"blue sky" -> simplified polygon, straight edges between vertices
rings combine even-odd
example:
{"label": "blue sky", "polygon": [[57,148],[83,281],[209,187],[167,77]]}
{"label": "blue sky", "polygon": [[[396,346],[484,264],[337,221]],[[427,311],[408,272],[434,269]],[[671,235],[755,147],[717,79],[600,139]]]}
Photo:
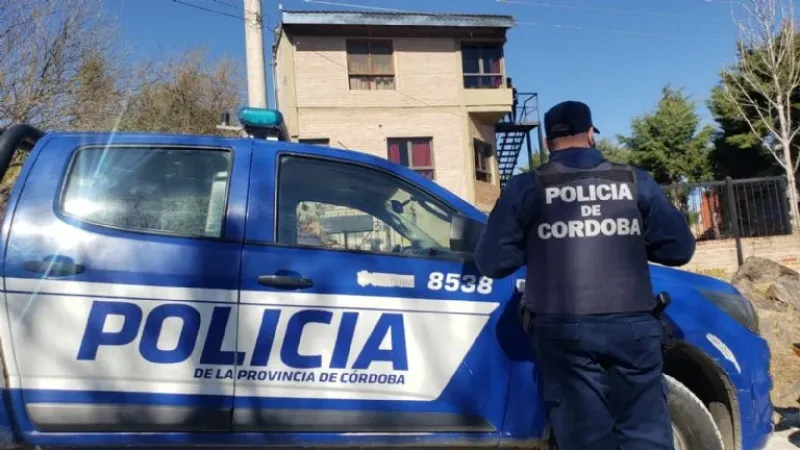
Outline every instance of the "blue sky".
{"label": "blue sky", "polygon": [[[597,125],[604,137],[628,132],[631,119],[652,109],[665,83],[682,88],[698,103],[698,111],[705,120],[710,120],[704,101],[717,81],[719,71],[733,61],[736,32],[731,17],[730,4],[721,0],[552,0],[450,0],[433,2],[429,0],[330,0],[341,4],[327,5],[300,0],[263,0],[264,11],[273,26],[279,21],[278,4],[289,10],[353,9],[340,3],[414,11],[510,14],[516,18],[518,26],[510,31],[506,52],[509,74],[520,91],[539,92],[542,110],[562,100],[571,99],[584,101],[592,107]],[[244,71],[244,23],[232,16],[242,16],[242,0],[105,0],[105,8],[117,17],[124,44],[133,50],[133,58],[156,57],[196,46],[206,47],[211,58],[226,56],[240,60]],[[267,54],[271,43],[266,41]]]}

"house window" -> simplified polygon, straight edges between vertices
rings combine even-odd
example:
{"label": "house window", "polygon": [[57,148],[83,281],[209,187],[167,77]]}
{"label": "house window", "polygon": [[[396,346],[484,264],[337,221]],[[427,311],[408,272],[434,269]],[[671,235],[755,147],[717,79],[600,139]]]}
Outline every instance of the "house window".
{"label": "house window", "polygon": [[503,48],[501,44],[491,43],[487,44],[465,43],[462,46],[462,59],[464,82],[464,88],[499,88],[503,86],[503,78],[501,65],[501,61],[503,57]]}
{"label": "house window", "polygon": [[400,164],[413,170],[430,179],[434,179],[434,167],[432,155],[432,138],[396,138],[388,140],[388,159],[392,162]]}
{"label": "house window", "polygon": [[298,142],[302,144],[310,145],[329,146],[329,139],[327,138],[310,138],[306,139],[299,139]]}
{"label": "house window", "polygon": [[395,77],[393,63],[393,46],[391,40],[347,40],[347,51],[349,82],[351,90],[395,90]]}
{"label": "house window", "polygon": [[492,176],[491,159],[493,152],[492,145],[477,139],[474,139],[473,144],[475,163],[476,180],[492,183]]}

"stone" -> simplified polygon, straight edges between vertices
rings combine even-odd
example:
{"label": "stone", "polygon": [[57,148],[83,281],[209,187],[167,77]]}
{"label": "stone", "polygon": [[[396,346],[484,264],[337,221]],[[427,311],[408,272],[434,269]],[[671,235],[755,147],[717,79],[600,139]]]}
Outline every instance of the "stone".
{"label": "stone", "polygon": [[769,259],[757,257],[749,257],[731,279],[731,283],[758,308],[764,309],[781,310],[790,307],[800,310],[800,273]]}
{"label": "stone", "polygon": [[768,294],[771,300],[788,305],[796,309],[800,310],[800,279],[796,279],[784,276],[778,279],[769,289]]}

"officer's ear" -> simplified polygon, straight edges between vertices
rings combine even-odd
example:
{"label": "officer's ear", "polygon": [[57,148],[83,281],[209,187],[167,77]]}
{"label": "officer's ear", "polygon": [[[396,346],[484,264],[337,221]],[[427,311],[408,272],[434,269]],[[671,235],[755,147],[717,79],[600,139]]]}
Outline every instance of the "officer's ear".
{"label": "officer's ear", "polygon": [[589,127],[591,128],[588,131],[587,136],[589,143],[590,147],[595,147],[596,141],[593,127]]}

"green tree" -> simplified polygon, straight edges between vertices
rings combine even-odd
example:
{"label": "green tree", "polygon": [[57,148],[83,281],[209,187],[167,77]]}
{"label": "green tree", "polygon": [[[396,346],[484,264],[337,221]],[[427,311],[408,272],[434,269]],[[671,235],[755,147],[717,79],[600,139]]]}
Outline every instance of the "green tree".
{"label": "green tree", "polygon": [[716,179],[722,179],[728,176],[736,179],[780,175],[783,171],[779,164],[764,145],[762,137],[754,134],[746,121],[741,118],[737,108],[731,101],[721,85],[713,88],[707,105],[718,127],[714,137],[714,147],[709,155],[712,173]]}
{"label": "green tree", "polygon": [[745,8],[746,20],[736,22],[741,33],[737,43],[737,58],[734,65],[721,73],[720,85],[712,92],[709,106],[721,127],[714,156],[716,171],[726,171],[733,176],[738,175],[750,176],[780,172],[787,177],[789,202],[794,225],[800,223],[800,196],[798,192],[797,172],[800,167],[800,124],[798,106],[800,102],[800,35],[796,29],[792,2],[788,0],[750,0]]}
{"label": "green tree", "polygon": [[711,178],[709,158],[713,128],[709,125],[701,126],[695,103],[691,101],[680,89],[674,89],[668,85],[663,88],[661,97],[654,111],[633,119],[631,135],[618,137],[623,147],[629,151],[630,162],[649,171],[657,183],[668,184],[684,181],[699,181]]}
{"label": "green tree", "polygon": [[[610,161],[620,163],[628,163],[630,151],[614,143],[611,139],[605,138],[597,139],[596,148]],[[541,167],[542,160],[541,153],[537,151],[533,154],[533,164],[535,168]],[[528,172],[530,168],[527,165],[521,166],[516,169],[521,173]]]}
{"label": "green tree", "polygon": [[612,162],[624,164],[628,164],[632,162],[632,155],[630,150],[625,147],[620,145],[609,138],[599,138],[596,143],[596,147],[603,155],[606,159]]}

